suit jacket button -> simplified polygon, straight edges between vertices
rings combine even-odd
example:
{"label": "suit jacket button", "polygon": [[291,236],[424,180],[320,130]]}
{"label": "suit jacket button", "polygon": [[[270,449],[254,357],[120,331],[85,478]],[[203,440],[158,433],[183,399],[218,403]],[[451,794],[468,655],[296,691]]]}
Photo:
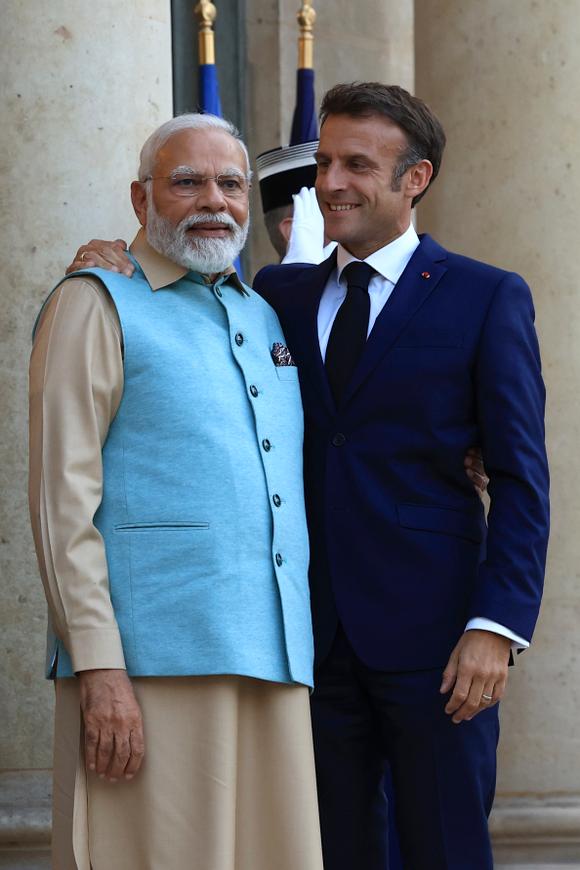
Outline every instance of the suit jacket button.
{"label": "suit jacket button", "polygon": [[276,553],[275,558],[276,566],[281,567],[283,563],[283,559],[281,554],[280,553]]}
{"label": "suit jacket button", "polygon": [[280,507],[281,505],[281,499],[279,495],[278,494],[274,494],[272,498],[273,503],[276,507]]}
{"label": "suit jacket button", "polygon": [[339,432],[334,435],[332,439],[332,443],[335,447],[339,447],[344,445],[347,439],[344,434]]}
{"label": "suit jacket button", "polygon": [[258,390],[256,386],[252,384],[249,389],[252,396],[255,398],[258,396]]}
{"label": "suit jacket button", "polygon": [[269,440],[267,439],[263,439],[262,442],[262,446],[265,452],[269,452],[271,448],[271,444]]}
{"label": "suit jacket button", "polygon": [[235,341],[238,346],[240,346],[243,344],[244,340],[242,333],[238,332],[235,336]]}

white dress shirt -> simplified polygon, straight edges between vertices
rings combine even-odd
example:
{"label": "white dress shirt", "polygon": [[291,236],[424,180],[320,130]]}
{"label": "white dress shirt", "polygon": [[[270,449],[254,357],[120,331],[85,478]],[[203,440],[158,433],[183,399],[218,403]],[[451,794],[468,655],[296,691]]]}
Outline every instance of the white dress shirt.
{"label": "white dress shirt", "polygon": [[[369,283],[370,311],[367,337],[371,332],[376,320],[390,296],[395,286],[420,242],[414,227],[411,223],[409,228],[400,236],[364,260],[376,271]],[[337,248],[337,267],[330,275],[320,300],[317,323],[321,355],[324,360],[330,334],[337,312],[346,296],[347,290],[346,279],[343,275],[344,268],[351,262],[358,260],[339,244]],[[483,617],[470,619],[466,627],[465,631],[474,629],[491,631],[506,637],[512,641],[512,649],[526,649],[530,643],[502,625]]]}

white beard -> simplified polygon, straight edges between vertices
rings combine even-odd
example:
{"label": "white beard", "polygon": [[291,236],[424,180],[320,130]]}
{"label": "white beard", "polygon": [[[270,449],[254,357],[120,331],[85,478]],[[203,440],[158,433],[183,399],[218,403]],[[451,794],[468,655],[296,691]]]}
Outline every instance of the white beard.
{"label": "white beard", "polygon": [[[172,261],[188,269],[206,275],[221,273],[231,266],[243,247],[247,238],[249,227],[249,216],[243,226],[238,225],[228,213],[192,215],[184,219],[176,226],[168,219],[157,212],[150,197],[147,206],[147,218],[146,233],[149,244],[157,251]],[[187,235],[187,229],[199,223],[208,223],[225,224],[232,229],[230,236],[225,238],[193,238]]]}

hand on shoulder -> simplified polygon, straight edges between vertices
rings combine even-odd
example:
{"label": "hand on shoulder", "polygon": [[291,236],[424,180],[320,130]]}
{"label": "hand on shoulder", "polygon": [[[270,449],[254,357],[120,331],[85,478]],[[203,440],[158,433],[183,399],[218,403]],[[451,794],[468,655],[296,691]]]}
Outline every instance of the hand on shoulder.
{"label": "hand on shoulder", "polygon": [[127,244],[123,239],[117,239],[113,241],[94,239],[78,248],[71,264],[66,269],[67,275],[73,272],[88,268],[96,267],[123,274],[130,278],[134,271],[134,266],[126,254]]}

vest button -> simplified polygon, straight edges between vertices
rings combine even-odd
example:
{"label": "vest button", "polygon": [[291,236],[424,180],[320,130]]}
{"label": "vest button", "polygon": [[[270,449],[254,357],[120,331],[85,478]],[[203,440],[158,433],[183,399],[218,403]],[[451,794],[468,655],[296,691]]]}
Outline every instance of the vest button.
{"label": "vest button", "polygon": [[215,290],[216,295],[221,298],[222,296],[222,292],[220,288],[221,287],[216,287]]}
{"label": "vest button", "polygon": [[275,558],[276,566],[281,567],[283,563],[283,559],[281,554],[280,553],[276,553]]}
{"label": "vest button", "polygon": [[252,384],[249,389],[252,396],[255,398],[258,396],[258,390],[256,386]]}
{"label": "vest button", "polygon": [[242,345],[244,341],[244,338],[242,334],[238,332],[235,336],[235,341],[238,346]]}
{"label": "vest button", "polygon": [[276,507],[280,507],[281,503],[281,499],[279,495],[278,494],[274,494],[272,498],[273,503]]}
{"label": "vest button", "polygon": [[271,444],[269,440],[267,439],[263,439],[262,441],[262,445],[265,452],[269,452],[271,448]]}
{"label": "vest button", "polygon": [[344,434],[339,432],[334,435],[332,439],[332,443],[335,447],[339,447],[344,445],[347,439]]}

